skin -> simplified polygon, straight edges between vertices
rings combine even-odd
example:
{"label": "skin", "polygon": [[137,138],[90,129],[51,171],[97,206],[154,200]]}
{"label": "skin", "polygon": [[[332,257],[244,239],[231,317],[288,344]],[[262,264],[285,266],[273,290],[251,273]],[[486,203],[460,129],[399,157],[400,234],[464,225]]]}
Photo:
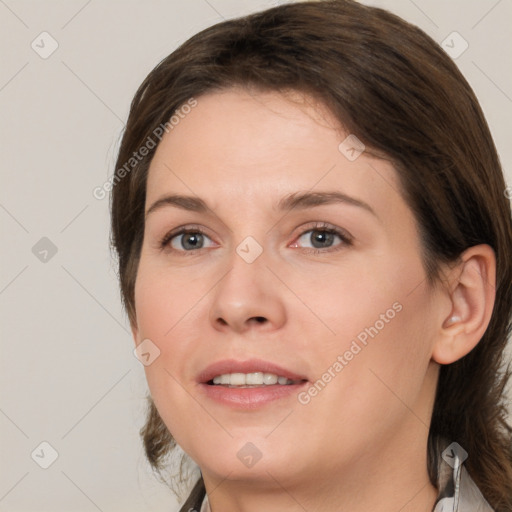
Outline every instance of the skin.
{"label": "skin", "polygon": [[[162,139],[149,169],[145,211],[166,194],[200,196],[208,205],[207,213],[192,212],[167,204],[148,213],[135,290],[136,319],[132,327],[136,345],[149,338],[160,350],[160,356],[145,368],[149,388],[160,415],[176,440],[201,468],[213,512],[249,511],[431,511],[438,492],[427,477],[426,446],[439,365],[457,361],[477,344],[487,326],[493,306],[494,256],[489,246],[472,247],[456,265],[444,268],[444,283],[431,287],[426,282],[416,221],[401,192],[394,166],[365,152],[352,162],[337,148],[348,134],[321,104],[298,93],[259,92],[236,88],[199,96],[197,106]],[[348,350],[356,336],[379,320],[395,303],[402,307],[323,389],[305,405],[293,395],[251,410],[241,410],[215,402],[202,394],[196,377],[209,363],[230,358],[240,360],[255,358],[271,361],[305,376],[313,384]],[[374,213],[353,204],[338,203],[280,212],[275,204],[286,195],[298,192],[340,191],[369,205]],[[163,250],[159,244],[166,234],[181,226],[201,227],[206,234],[202,248],[187,252],[179,235]],[[336,236],[315,254],[311,233],[316,221],[348,232],[353,241],[346,243]],[[264,251],[253,263],[247,263],[235,250],[248,235],[254,238]],[[236,454],[249,441],[261,452],[261,459],[248,469]]]}

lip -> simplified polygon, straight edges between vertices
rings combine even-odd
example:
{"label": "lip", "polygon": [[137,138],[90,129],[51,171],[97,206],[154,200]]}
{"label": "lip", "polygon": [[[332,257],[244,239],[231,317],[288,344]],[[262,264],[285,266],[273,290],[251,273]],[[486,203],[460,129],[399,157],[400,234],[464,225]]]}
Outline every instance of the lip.
{"label": "lip", "polygon": [[[308,383],[307,377],[268,361],[253,359],[245,361],[227,360],[217,362],[210,365],[198,375],[197,380],[201,392],[209,399],[232,408],[243,409],[256,409],[272,402],[296,396]],[[296,384],[284,385],[279,384],[250,388],[231,388],[218,385],[212,385],[208,384],[215,376],[230,373],[252,373],[255,372],[271,373],[297,381],[302,381]]]}

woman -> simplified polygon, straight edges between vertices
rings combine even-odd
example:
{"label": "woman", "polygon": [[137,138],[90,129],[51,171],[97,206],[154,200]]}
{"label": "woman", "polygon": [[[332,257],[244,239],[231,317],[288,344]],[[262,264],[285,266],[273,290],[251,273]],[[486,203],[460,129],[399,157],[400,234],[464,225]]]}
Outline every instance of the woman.
{"label": "woman", "polygon": [[510,328],[512,301],[512,222],[502,171],[489,130],[474,93],[448,56],[424,33],[388,12],[346,0],[330,0],[285,5],[210,27],[190,39],[152,70],[135,95],[119,153],[112,195],[112,238],[119,260],[121,290],[139,356],[144,363],[150,392],[147,423],[141,431],[148,459],[161,472],[177,444],[199,465],[200,477],[181,510],[242,511],[264,510],[351,511],[512,511],[512,465],[511,430],[506,421],[504,388],[509,375],[502,355]]}

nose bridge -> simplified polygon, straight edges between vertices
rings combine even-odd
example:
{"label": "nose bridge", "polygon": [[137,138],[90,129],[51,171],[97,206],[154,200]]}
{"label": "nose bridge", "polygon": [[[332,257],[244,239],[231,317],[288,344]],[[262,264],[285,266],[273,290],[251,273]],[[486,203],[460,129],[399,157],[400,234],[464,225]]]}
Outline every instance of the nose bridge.
{"label": "nose bridge", "polygon": [[232,328],[238,331],[243,331],[256,321],[260,324],[266,324],[268,328],[277,327],[283,323],[285,314],[280,288],[274,277],[267,267],[270,262],[270,254],[254,236],[246,236],[234,249],[230,257],[228,271],[220,280],[216,287],[209,317],[216,327],[223,326]]}

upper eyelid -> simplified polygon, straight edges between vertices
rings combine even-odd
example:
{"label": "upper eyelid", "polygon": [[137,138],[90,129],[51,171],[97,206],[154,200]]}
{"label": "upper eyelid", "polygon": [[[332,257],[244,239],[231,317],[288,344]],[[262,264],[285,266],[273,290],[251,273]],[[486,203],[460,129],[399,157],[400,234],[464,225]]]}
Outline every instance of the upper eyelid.
{"label": "upper eyelid", "polygon": [[173,238],[189,233],[200,233],[203,235],[208,236],[208,238],[213,239],[208,234],[205,229],[197,225],[185,225],[174,229],[167,232],[159,239],[161,243],[169,243]]}
{"label": "upper eyelid", "polygon": [[336,235],[341,239],[344,244],[352,245],[354,241],[354,237],[346,230],[342,228],[338,228],[327,226],[321,226],[315,226],[303,229],[301,231],[298,235],[295,236],[294,241],[297,241],[303,236],[311,231],[323,231],[330,232]]}
{"label": "upper eyelid", "polygon": [[[312,230],[327,230],[338,231],[351,237],[347,230],[329,223],[326,223],[322,221],[311,221],[307,227],[302,224],[292,231],[295,231],[301,227],[300,235]],[[171,237],[180,235],[189,232],[198,232],[208,236],[208,229],[198,224],[187,224],[173,229],[166,233],[162,238],[169,236]]]}

